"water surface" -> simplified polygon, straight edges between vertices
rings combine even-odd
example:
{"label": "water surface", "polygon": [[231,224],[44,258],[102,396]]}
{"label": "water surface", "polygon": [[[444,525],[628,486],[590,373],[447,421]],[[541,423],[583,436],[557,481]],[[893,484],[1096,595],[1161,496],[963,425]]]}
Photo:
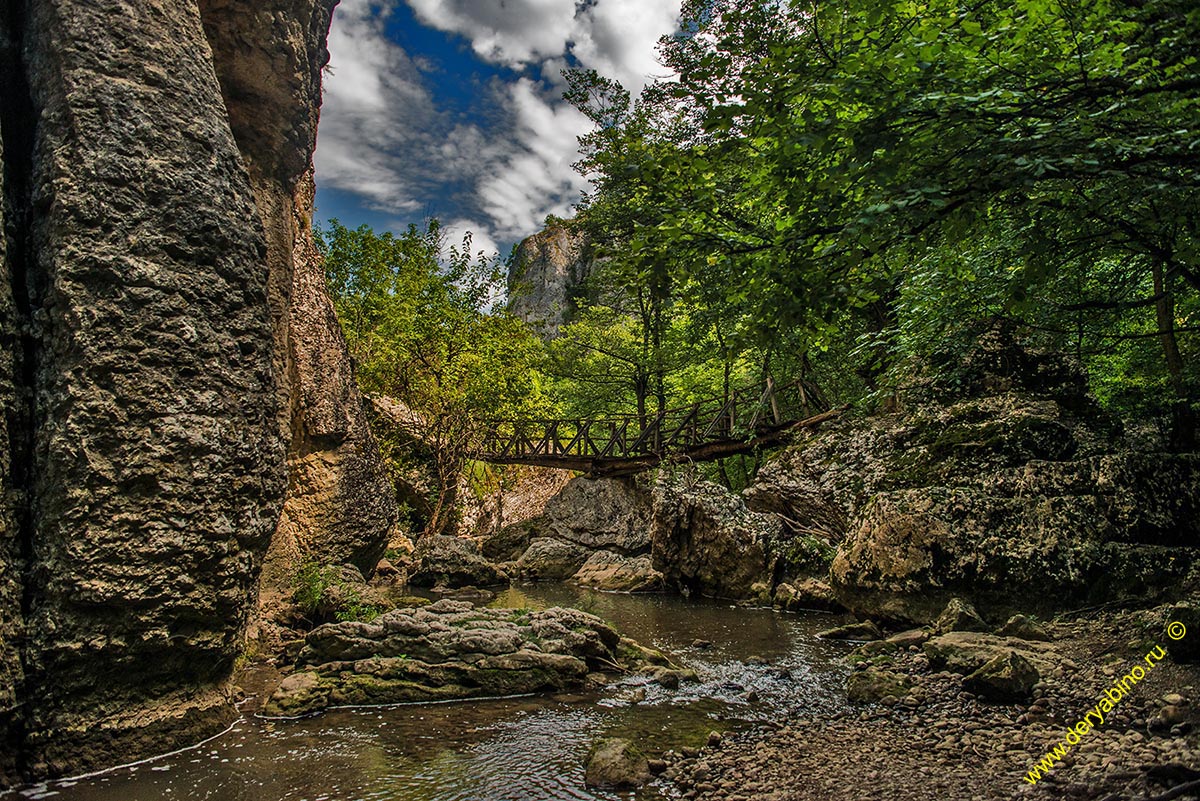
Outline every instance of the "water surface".
{"label": "water surface", "polygon": [[[622,795],[583,788],[583,759],[596,736],[624,736],[635,740],[649,753],[703,743],[710,730],[724,730],[801,711],[841,707],[844,702],[844,669],[837,660],[848,647],[815,639],[815,632],[840,620],[820,613],[787,614],[669,596],[606,594],[557,584],[509,588],[492,605],[535,608],[557,605],[578,607],[609,620],[625,635],[666,651],[699,674],[701,682],[670,690],[628,676],[602,692],[379,708],[341,709],[303,720],[266,720],[246,715],[227,733],[198,748],[88,778],[36,786],[20,793],[24,798],[63,801],[155,801],[174,798],[201,801],[549,801],[616,799]],[[663,789],[650,787],[638,794],[643,799],[658,797]],[[690,647],[698,639],[712,641],[711,649]]]}

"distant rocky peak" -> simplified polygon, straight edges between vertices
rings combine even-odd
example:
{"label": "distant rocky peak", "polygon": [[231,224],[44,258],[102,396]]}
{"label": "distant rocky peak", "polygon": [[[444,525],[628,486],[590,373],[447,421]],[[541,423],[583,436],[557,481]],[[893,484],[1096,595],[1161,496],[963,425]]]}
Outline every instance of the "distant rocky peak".
{"label": "distant rocky peak", "polygon": [[508,273],[509,309],[519,318],[530,325],[548,340],[557,337],[562,326],[568,321],[591,270],[591,261],[587,254],[587,236],[569,223],[554,222],[542,231],[523,240],[518,246]]}

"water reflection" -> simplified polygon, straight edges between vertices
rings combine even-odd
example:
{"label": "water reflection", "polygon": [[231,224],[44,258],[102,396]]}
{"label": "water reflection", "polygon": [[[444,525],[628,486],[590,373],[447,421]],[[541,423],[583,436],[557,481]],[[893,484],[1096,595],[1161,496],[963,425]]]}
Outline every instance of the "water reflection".
{"label": "water reflection", "polygon": [[[562,605],[584,609],[612,621],[622,633],[669,652],[697,672],[702,682],[668,690],[631,676],[595,696],[571,695],[334,711],[315,718],[295,721],[242,720],[227,734],[199,748],[88,779],[39,786],[20,793],[27,798],[54,798],[60,801],[149,801],[166,798],[229,801],[272,799],[303,801],[540,801],[618,799],[618,794],[584,790],[582,760],[597,735],[631,737],[650,752],[702,742],[711,729],[728,729],[743,722],[780,717],[786,711],[840,706],[843,670],[836,660],[845,647],[815,639],[814,632],[833,623],[828,615],[788,615],[673,597],[602,594],[568,586],[515,587],[501,594],[493,605],[535,608]],[[697,638],[713,642],[710,649],[691,648]]]}

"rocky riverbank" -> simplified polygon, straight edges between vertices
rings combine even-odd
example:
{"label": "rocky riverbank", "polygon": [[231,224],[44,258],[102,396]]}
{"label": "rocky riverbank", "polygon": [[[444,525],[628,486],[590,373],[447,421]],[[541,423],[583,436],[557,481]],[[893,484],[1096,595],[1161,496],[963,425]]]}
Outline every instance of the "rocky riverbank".
{"label": "rocky riverbank", "polygon": [[[1193,611],[1164,607],[1069,617],[1043,625],[1050,642],[1024,641],[987,634],[957,634],[959,641],[1037,654],[1038,677],[1022,700],[992,701],[953,660],[939,659],[938,636],[932,631],[911,632],[894,649],[875,642],[857,650],[850,686],[869,673],[887,673],[898,689],[859,705],[854,711],[825,716],[799,714],[763,728],[715,740],[695,757],[671,755],[667,773],[686,799],[712,801],[802,801],[831,798],[912,801],[951,799],[1158,799],[1196,797],[1200,775],[1200,749],[1194,729],[1200,697],[1200,668],[1187,662],[1195,649],[1189,639],[1200,641],[1200,626],[1176,643],[1165,634],[1168,620],[1192,620]],[[1060,761],[1038,777],[1038,764],[1090,710],[1099,710],[1105,719],[1085,732]],[[1139,664],[1146,674],[1104,713],[1101,699]],[[1146,670],[1146,656],[1161,645],[1169,656]]]}
{"label": "rocky riverbank", "polygon": [[469,602],[446,599],[423,607],[391,610],[370,622],[346,622],[321,625],[307,635],[293,670],[274,691],[263,712],[271,717],[312,714],[332,706],[371,705],[516,695],[561,690],[590,683],[602,685],[618,674],[644,672],[677,685],[688,673],[677,669],[665,655],[623,637],[598,617],[578,610],[557,607],[539,611],[478,608]]}

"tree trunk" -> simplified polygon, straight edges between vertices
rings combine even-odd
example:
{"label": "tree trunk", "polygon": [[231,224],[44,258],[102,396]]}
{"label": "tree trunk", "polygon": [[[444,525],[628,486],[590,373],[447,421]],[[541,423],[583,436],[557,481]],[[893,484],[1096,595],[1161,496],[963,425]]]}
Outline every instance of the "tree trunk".
{"label": "tree trunk", "polygon": [[1184,366],[1176,338],[1174,301],[1170,285],[1171,274],[1164,271],[1162,262],[1156,259],[1151,267],[1155,295],[1158,299],[1155,305],[1157,325],[1163,349],[1172,395],[1171,407],[1172,413],[1172,444],[1175,449],[1183,451],[1195,449],[1196,440],[1196,423],[1184,374]]}

